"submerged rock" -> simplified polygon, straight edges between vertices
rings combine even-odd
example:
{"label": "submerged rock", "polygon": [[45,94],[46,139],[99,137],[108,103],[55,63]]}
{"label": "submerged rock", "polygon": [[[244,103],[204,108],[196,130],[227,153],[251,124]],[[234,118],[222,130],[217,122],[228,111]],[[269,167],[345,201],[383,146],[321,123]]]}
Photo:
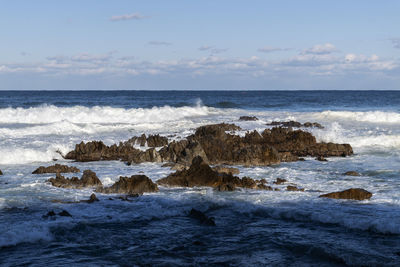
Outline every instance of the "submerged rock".
{"label": "submerged rock", "polygon": [[189,218],[190,217],[194,219],[195,219],[201,223],[201,224],[209,226],[216,226],[215,222],[213,217],[208,217],[202,212],[193,208],[192,208],[189,214]]}
{"label": "submerged rock", "polygon": [[57,214],[60,216],[68,217],[72,217],[72,216],[68,211],[64,210],[59,213]]}
{"label": "submerged rock", "polygon": [[355,171],[348,171],[346,172],[342,175],[351,176],[361,176],[361,174]]}
{"label": "submerged rock", "polygon": [[137,194],[141,194],[147,192],[158,192],[158,188],[157,184],[153,183],[151,179],[144,175],[134,175],[130,177],[120,177],[118,181],[111,186],[106,188],[98,188],[95,192],[110,194],[130,194],[132,195]]}
{"label": "submerged rock", "polygon": [[304,188],[298,188],[297,186],[289,185],[287,187],[287,191],[299,191],[303,192],[304,190]]}
{"label": "submerged rock", "polygon": [[257,121],[258,119],[257,117],[253,116],[241,116],[239,119],[239,121]]}
{"label": "submerged rock", "polygon": [[54,164],[56,165],[46,167],[42,166],[41,166],[31,173],[34,174],[55,173],[74,173],[79,172],[81,171],[77,168],[72,166],[71,167],[66,165]]}
{"label": "submerged rock", "polygon": [[66,178],[59,173],[57,173],[55,178],[51,178],[47,181],[52,184],[52,186],[64,188],[76,188],[76,189],[88,187],[95,187],[102,186],[101,182],[94,172],[90,170],[85,170],[80,180],[78,177]]}
{"label": "submerged rock", "polygon": [[320,195],[319,197],[331,198],[336,199],[343,199],[362,200],[369,199],[372,197],[372,193],[360,188],[352,188],[342,191],[336,192]]}

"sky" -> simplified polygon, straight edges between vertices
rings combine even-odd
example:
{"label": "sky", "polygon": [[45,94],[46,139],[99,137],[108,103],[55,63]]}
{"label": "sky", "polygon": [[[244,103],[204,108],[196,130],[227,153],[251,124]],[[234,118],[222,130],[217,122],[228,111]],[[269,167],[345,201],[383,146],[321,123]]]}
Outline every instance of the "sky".
{"label": "sky", "polygon": [[377,1],[357,0],[314,1],[308,0],[244,1],[206,0],[198,1],[180,0],[139,1],[115,0],[47,0],[0,0],[0,90],[117,89],[145,90],[150,89],[200,89],[283,90],[288,89],[323,90],[327,89],[350,90],[400,90],[400,1],[394,0]]}

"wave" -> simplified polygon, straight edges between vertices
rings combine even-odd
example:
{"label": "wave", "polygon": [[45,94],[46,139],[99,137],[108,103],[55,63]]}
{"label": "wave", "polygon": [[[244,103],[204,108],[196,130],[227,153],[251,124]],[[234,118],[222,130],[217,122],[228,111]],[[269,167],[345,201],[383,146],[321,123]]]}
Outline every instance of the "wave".
{"label": "wave", "polygon": [[318,114],[319,119],[337,119],[355,121],[362,122],[377,123],[381,123],[400,124],[400,113],[395,112],[375,111],[358,112],[344,111],[324,111]]}
{"label": "wave", "polygon": [[64,107],[59,107],[51,105],[45,105],[37,107],[25,108],[6,108],[0,109],[0,123],[15,124],[41,124],[68,121],[74,123],[145,123],[143,122],[152,123],[181,120],[187,118],[206,116],[220,113],[217,109],[204,106],[200,103],[198,103],[194,106],[174,107],[168,106],[148,108],[133,108],[129,109],[104,106],[86,107],[82,106]]}

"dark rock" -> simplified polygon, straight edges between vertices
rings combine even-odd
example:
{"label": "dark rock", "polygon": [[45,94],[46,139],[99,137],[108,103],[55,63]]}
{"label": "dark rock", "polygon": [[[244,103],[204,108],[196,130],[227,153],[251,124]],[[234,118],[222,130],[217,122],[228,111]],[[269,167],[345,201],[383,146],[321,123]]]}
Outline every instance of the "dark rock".
{"label": "dark rock", "polygon": [[158,192],[157,184],[153,183],[151,179],[144,175],[134,175],[130,177],[123,177],[121,176],[119,180],[110,187],[104,188],[99,188],[95,191],[97,192],[109,194],[133,194],[131,195],[137,194],[141,194],[145,192]]}
{"label": "dark rock", "polygon": [[215,171],[219,173],[224,173],[233,175],[241,173],[240,172],[238,168],[236,168],[223,166],[219,165],[220,166],[216,166],[212,168]]}
{"label": "dark rock", "polygon": [[167,145],[168,145],[168,138],[166,137],[160,136],[159,134],[155,135],[149,135],[147,138],[145,134],[143,134],[139,137],[133,137],[126,142],[125,144],[145,146],[147,144],[148,147],[161,147]]}
{"label": "dark rock", "polygon": [[353,188],[338,192],[334,192],[326,194],[321,195],[318,197],[323,197],[337,199],[343,199],[362,200],[369,199],[372,197],[372,193],[360,188]]}
{"label": "dark rock", "polygon": [[92,193],[88,201],[86,202],[88,203],[92,203],[98,201],[99,201],[99,200],[94,193]]}
{"label": "dark rock", "polygon": [[256,189],[263,190],[271,191],[274,189],[270,186],[267,186],[267,185],[260,183],[262,184],[258,184]]}
{"label": "dark rock", "polygon": [[224,191],[234,191],[236,190],[236,186],[233,184],[229,184],[230,183],[226,184],[221,184],[216,187],[216,190],[219,191],[223,192]]}
{"label": "dark rock", "polygon": [[59,173],[56,174],[56,178],[51,178],[47,181],[52,184],[52,186],[64,188],[78,188],[91,187],[95,187],[102,186],[101,182],[94,172],[90,170],[85,170],[80,180],[78,177],[66,178]]}
{"label": "dark rock", "polygon": [[286,179],[278,178],[277,177],[276,181],[273,182],[274,184],[279,185],[284,183],[288,181]]}
{"label": "dark rock", "polygon": [[201,225],[214,226],[216,225],[213,217],[208,217],[202,212],[193,208],[192,208],[189,214],[189,218],[190,217],[199,221]]}
{"label": "dark rock", "polygon": [[295,127],[298,128],[303,127],[307,128],[312,127],[321,129],[325,128],[322,125],[316,122],[312,123],[311,122],[307,122],[303,124],[299,122],[295,121],[282,121],[284,122],[278,121],[274,121],[266,125],[273,126],[291,127]]}
{"label": "dark rock", "polygon": [[55,173],[73,173],[80,172],[80,170],[78,168],[70,166],[65,165],[55,164],[56,165],[46,167],[42,166],[41,166],[31,173],[34,174]]}
{"label": "dark rock", "polygon": [[257,117],[253,116],[242,116],[238,119],[241,121],[257,121],[258,119]]}
{"label": "dark rock", "polygon": [[287,191],[304,191],[304,188],[299,188],[295,186],[289,185],[287,187]]}
{"label": "dark rock", "polygon": [[219,173],[211,169],[209,165],[204,162],[200,156],[199,157],[194,158],[192,164],[188,170],[178,171],[169,175],[168,177],[158,180],[157,183],[164,186],[193,187],[198,186],[207,186],[216,188],[217,190],[221,190],[232,189],[236,187],[240,187],[254,189],[258,189],[257,183],[252,179],[244,176],[241,180],[239,177],[224,173]]}
{"label": "dark rock", "polygon": [[361,174],[355,171],[349,171],[347,172],[346,172],[342,175],[351,176],[361,176]]}
{"label": "dark rock", "polygon": [[46,217],[51,217],[56,216],[56,213],[52,210],[48,212],[45,216]]}
{"label": "dark rock", "polygon": [[322,156],[318,156],[316,159],[316,160],[324,162],[327,162],[328,160]]}
{"label": "dark rock", "polygon": [[72,216],[68,211],[64,210],[62,212],[58,213],[59,216],[72,217]]}
{"label": "dark rock", "polygon": [[0,175],[3,175],[3,173],[0,169]]}

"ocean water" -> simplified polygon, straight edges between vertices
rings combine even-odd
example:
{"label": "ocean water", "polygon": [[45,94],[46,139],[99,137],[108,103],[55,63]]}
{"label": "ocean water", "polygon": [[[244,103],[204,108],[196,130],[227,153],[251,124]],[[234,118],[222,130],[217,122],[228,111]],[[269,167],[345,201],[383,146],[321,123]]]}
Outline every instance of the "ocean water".
{"label": "ocean water", "polygon": [[[203,265],[250,266],[265,265],[288,266],[400,266],[400,91],[0,91],[0,168],[5,175],[0,176],[0,266],[28,266],[136,266],[147,265],[172,266]],[[52,200],[74,201],[88,199],[92,189],[79,190],[54,188],[46,182],[53,174],[34,175],[30,173],[38,167],[61,163],[95,171],[104,185],[111,185],[120,177],[143,173],[155,181],[173,172],[154,162],[128,166],[120,161],[108,161],[81,163],[63,160],[56,150],[67,153],[80,141],[102,140],[109,145],[142,134],[159,134],[178,140],[192,133],[200,125],[223,122],[234,123],[246,130],[262,130],[267,128],[266,124],[275,120],[288,120],[320,122],[325,129],[306,129],[314,134],[319,142],[351,143],[355,154],[346,158],[329,158],[326,163],[308,157],[304,162],[285,163],[269,167],[239,167],[241,176],[264,179],[271,183],[278,177],[305,188],[305,192],[287,192],[281,184],[282,191],[241,190],[233,192],[217,192],[210,188],[161,188],[159,193],[146,194],[129,202],[115,199],[109,201],[109,195],[96,194],[101,201],[91,204],[65,204],[52,202]],[[359,186],[373,193],[373,198],[365,201],[335,200],[318,198],[319,194],[346,189]],[[216,227],[202,226],[187,216],[193,207],[215,218]],[[73,217],[42,218],[51,210],[57,211],[67,210]],[[237,120],[243,115],[258,116],[258,121],[245,122]],[[344,172],[353,170],[362,174],[358,177],[343,176]]]}

